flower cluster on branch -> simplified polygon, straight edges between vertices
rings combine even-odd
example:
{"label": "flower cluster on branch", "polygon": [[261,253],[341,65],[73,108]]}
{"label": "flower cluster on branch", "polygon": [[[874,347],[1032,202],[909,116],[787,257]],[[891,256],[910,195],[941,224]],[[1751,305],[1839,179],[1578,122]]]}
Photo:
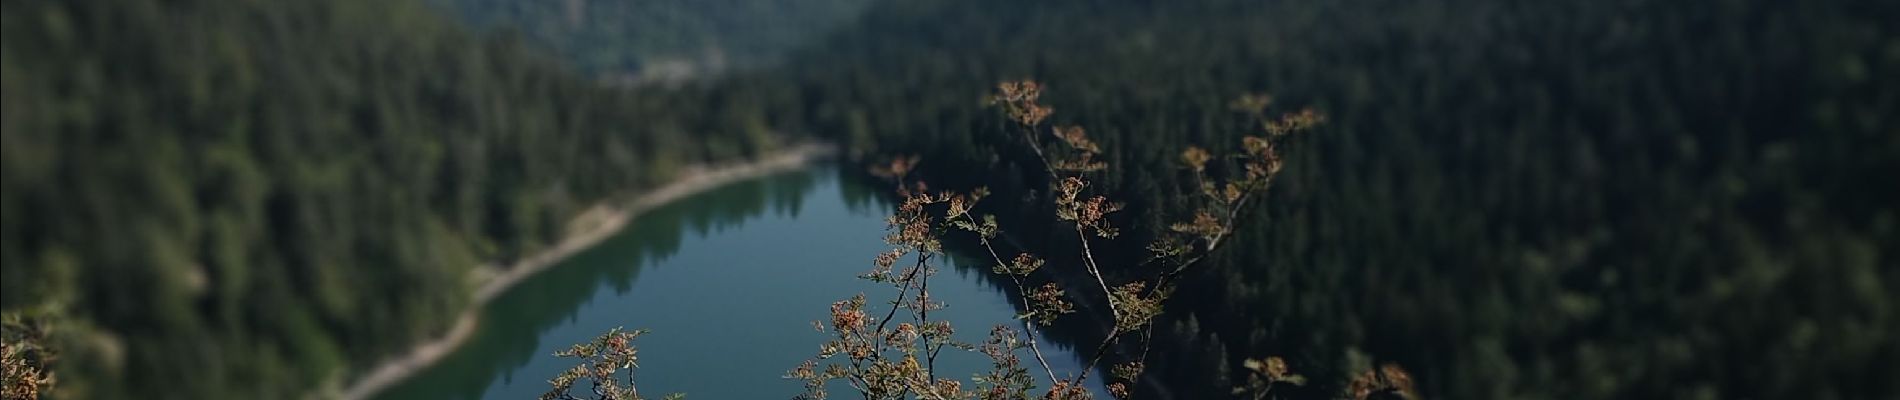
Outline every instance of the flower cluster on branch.
{"label": "flower cluster on branch", "polygon": [[[558,357],[579,358],[581,362],[558,375],[549,381],[551,389],[540,396],[540,400],[573,400],[586,399],[609,400],[643,400],[634,383],[634,371],[638,364],[638,351],[631,341],[648,332],[644,330],[626,330],[615,328],[590,341],[572,345],[569,349],[553,354]],[[588,382],[588,388],[580,394],[575,394],[575,387],[582,382]],[[684,394],[667,394],[663,399],[682,399]]]}
{"label": "flower cluster on branch", "polygon": [[[1089,175],[1109,168],[1102,145],[1089,137],[1083,126],[1046,124],[1054,109],[1039,102],[1046,87],[1034,81],[1000,83],[989,99],[1014,126],[1022,144],[1035,155],[1047,176],[1056,220],[1070,224],[1080,249],[1081,272],[1094,281],[1096,288],[1069,288],[1036,275],[1046,269],[1044,258],[1023,251],[1006,258],[993,241],[1002,230],[993,216],[976,214],[977,204],[989,194],[982,188],[968,193],[931,192],[925,184],[907,179],[918,163],[915,157],[897,157],[874,167],[872,173],[895,181],[901,201],[888,221],[891,250],[874,257],[874,269],[863,278],[895,286],[898,295],[882,318],[867,317],[862,296],[833,305],[832,338],[823,346],[819,361],[842,353],[850,356],[821,369],[811,360],[787,376],[808,381],[804,398],[824,398],[823,382],[843,379],[866,398],[1086,399],[1093,395],[1087,390],[1089,374],[1119,341],[1138,341],[1139,354],[1118,354],[1105,386],[1113,397],[1127,398],[1143,370],[1154,323],[1173,288],[1172,278],[1218,248],[1242,218],[1248,202],[1265,189],[1284,164],[1280,152],[1295,132],[1307,130],[1323,119],[1310,110],[1269,118],[1264,113],[1271,100],[1263,95],[1249,95],[1233,104],[1258,122],[1262,133],[1244,137],[1238,154],[1220,157],[1198,146],[1182,150],[1181,164],[1199,180],[1200,192],[1186,195],[1198,206],[1148,244],[1149,258],[1129,265],[1156,264],[1155,275],[1111,283],[1093,249],[1095,240],[1115,240],[1122,233],[1111,217],[1124,206],[1092,188]],[[928,312],[938,306],[928,301],[928,281],[943,251],[939,238],[952,231],[971,232],[991,258],[991,272],[1009,278],[1020,300],[1020,330],[1002,324],[992,329],[990,339],[982,343],[958,343],[940,335],[937,341],[921,340],[920,326],[950,327],[947,322],[929,320]],[[1048,365],[1036,340],[1036,329],[1077,311],[1072,295],[1102,298],[1114,326],[1078,375],[1060,379]],[[930,364],[944,347],[979,352],[991,358],[993,369],[974,378],[970,393],[936,376]],[[1037,394],[1036,376],[1017,353],[1026,350],[1033,355],[1048,384]],[[1299,384],[1282,373],[1266,383]],[[903,310],[908,318],[886,327]],[[908,256],[912,266],[896,267]]]}

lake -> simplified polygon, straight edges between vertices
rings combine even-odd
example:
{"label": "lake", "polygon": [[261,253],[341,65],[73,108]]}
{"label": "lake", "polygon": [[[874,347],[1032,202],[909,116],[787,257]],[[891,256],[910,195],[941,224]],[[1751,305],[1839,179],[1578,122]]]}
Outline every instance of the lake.
{"label": "lake", "polygon": [[[827,165],[741,182],[692,196],[636,217],[623,232],[518,285],[485,306],[478,331],[451,356],[377,396],[382,399],[534,399],[548,389],[547,380],[576,362],[551,354],[616,327],[652,330],[636,341],[641,356],[636,381],[644,396],[678,392],[697,399],[783,399],[801,393],[803,383],[780,376],[814,354],[827,336],[812,329],[811,321],[828,318],[829,304],[865,292],[875,310],[885,308],[877,302],[894,296],[895,288],[854,278],[871,269],[873,256],[887,248],[882,239],[890,206],[880,190]],[[943,268],[930,284],[933,297],[950,305],[930,315],[954,321],[960,341],[981,342],[996,323],[1016,324],[1008,297],[985,277],[988,265]],[[937,364],[940,376],[966,379],[988,367],[988,358],[947,348]],[[1075,352],[1044,339],[1044,351],[1060,376],[1080,372]],[[856,396],[836,383],[830,391],[838,399]]]}

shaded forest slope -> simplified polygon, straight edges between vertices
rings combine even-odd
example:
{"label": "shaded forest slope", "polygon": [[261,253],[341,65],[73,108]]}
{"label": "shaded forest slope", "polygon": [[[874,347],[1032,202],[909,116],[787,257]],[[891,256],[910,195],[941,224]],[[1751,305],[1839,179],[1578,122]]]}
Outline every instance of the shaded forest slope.
{"label": "shaded forest slope", "polygon": [[487,261],[506,263],[546,247],[582,209],[668,180],[683,166],[759,155],[780,141],[740,111],[708,111],[702,120],[672,113],[673,94],[606,91],[508,36],[475,36],[416,1],[0,1],[0,85],[0,209],[4,272],[0,308],[57,316],[60,386],[83,398],[285,398],[346,379],[348,374],[444,329],[469,298],[468,268]]}
{"label": "shaded forest slope", "polygon": [[1154,368],[1185,398],[1224,396],[1241,358],[1280,354],[1322,379],[1306,395],[1328,396],[1344,375],[1382,360],[1411,367],[1428,395],[1451,398],[1868,398],[1894,392],[1900,322],[1892,292],[1900,286],[1900,187],[1890,182],[1900,163],[1900,41],[1900,5],[1873,1],[1616,1],[1531,3],[1477,0],[1428,3],[1354,0],[1325,2],[1186,1],[910,2],[874,6],[860,26],[796,57],[788,70],[742,79],[732,90],[760,93],[862,155],[921,154],[933,184],[1003,188],[1006,196],[1040,204],[1036,169],[980,98],[996,81],[1029,78],[1046,82],[1056,124],[1080,124],[1103,145],[1115,170],[1104,181],[1135,205],[1125,217],[1138,228],[1115,248],[1141,249],[1144,229],[1163,228],[1164,195],[1192,181],[1173,162],[1187,144],[1233,149],[1250,129],[1226,104],[1244,92],[1269,91],[1282,107],[1314,107],[1330,119],[1295,156],[1239,245],[1212,262],[1170,314]]}

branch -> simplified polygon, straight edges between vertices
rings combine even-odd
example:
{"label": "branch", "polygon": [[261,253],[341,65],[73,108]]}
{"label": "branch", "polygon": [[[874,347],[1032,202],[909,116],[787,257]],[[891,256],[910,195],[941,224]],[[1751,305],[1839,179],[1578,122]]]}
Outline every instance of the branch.
{"label": "branch", "polygon": [[[921,280],[917,306],[919,321],[918,329],[920,333],[929,328],[928,312],[931,306],[928,288],[928,280],[932,274],[928,271],[924,271]],[[937,353],[941,346],[932,346],[933,339],[925,338],[924,343],[927,352],[926,363],[926,368],[928,380],[927,384],[935,381],[934,363]],[[925,269],[929,266],[923,262],[924,253],[920,253],[918,269]]]}
{"label": "branch", "polygon": [[[1057,381],[1053,369],[1046,360],[1037,343],[1034,322],[1027,318],[1021,318],[1029,346],[1036,359],[1052,382]],[[1027,311],[1033,309],[1029,301],[1027,290],[1020,277],[1014,274],[1005,274],[1010,277],[1018,293],[1018,297],[1023,309]],[[989,239],[979,234],[979,241],[998,266],[1009,266],[1006,262],[1002,260]],[[970,214],[966,213],[962,216],[972,224],[978,223]]]}
{"label": "branch", "polygon": [[887,323],[894,318],[895,312],[899,309],[906,295],[915,282],[915,276],[923,269],[925,260],[929,258],[929,254],[921,251],[918,254],[917,266],[907,273],[903,280],[904,284],[901,288],[896,300],[889,311],[886,316],[882,318],[872,333],[879,335],[873,340],[876,349],[880,354],[884,349],[884,341],[882,337],[882,333]]}
{"label": "branch", "polygon": [[1085,262],[1085,266],[1090,275],[1095,278],[1107,301],[1112,316],[1119,315],[1119,310],[1111,289],[1106,285],[1105,280],[1094,258],[1087,236],[1083,230],[1083,228],[1078,222],[1075,231],[1082,247]]}

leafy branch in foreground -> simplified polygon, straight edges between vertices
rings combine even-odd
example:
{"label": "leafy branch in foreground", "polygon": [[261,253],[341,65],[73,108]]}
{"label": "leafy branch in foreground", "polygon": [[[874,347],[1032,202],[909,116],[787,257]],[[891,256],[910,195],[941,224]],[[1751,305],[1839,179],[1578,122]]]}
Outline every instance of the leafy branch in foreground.
{"label": "leafy branch in foreground", "polygon": [[16,313],[0,314],[0,399],[34,400],[49,392],[56,381],[49,366],[57,360],[57,353],[45,345],[52,325],[47,319],[29,317]]}
{"label": "leafy branch in foreground", "polygon": [[[569,357],[582,359],[581,363],[565,371],[549,381],[552,388],[541,396],[540,400],[571,400],[588,399],[611,400],[642,400],[634,383],[634,370],[638,365],[637,349],[631,342],[648,331],[644,330],[626,330],[615,328],[588,342],[572,345],[569,349],[553,354],[558,357]],[[589,382],[589,391],[582,393],[593,397],[583,397],[572,394],[575,385],[584,380]],[[667,394],[664,399],[684,399],[684,394]],[[617,378],[616,373],[624,370],[624,376]]]}
{"label": "leafy branch in foreground", "polygon": [[[803,399],[825,399],[827,382],[844,381],[865,399],[1088,399],[1088,375],[1105,361],[1119,341],[1133,340],[1140,353],[1115,355],[1125,361],[1112,366],[1106,387],[1115,398],[1130,398],[1132,385],[1143,372],[1156,317],[1175,288],[1174,279],[1220,247],[1244,217],[1249,204],[1268,188],[1284,163],[1280,152],[1294,135],[1323,121],[1311,109],[1269,118],[1264,112],[1270,102],[1266,96],[1246,96],[1234,104],[1258,123],[1262,134],[1243,138],[1240,153],[1218,158],[1203,148],[1191,147],[1182,152],[1182,168],[1198,182],[1198,192],[1180,194],[1194,209],[1187,217],[1163,230],[1149,247],[1149,258],[1130,264],[1142,277],[1111,282],[1104,269],[1094,250],[1096,240],[1114,240],[1122,232],[1109,218],[1124,206],[1091,189],[1089,174],[1109,169],[1100,145],[1089,138],[1083,127],[1045,125],[1053,109],[1039,103],[1043,85],[1028,81],[1001,83],[990,99],[1015,126],[1012,130],[1035,156],[1047,176],[1056,218],[1074,230],[1082,270],[1094,287],[1068,288],[1057,282],[1031,283],[1047,262],[1030,252],[1005,256],[995,243],[1001,231],[994,216],[971,213],[988,192],[980,188],[969,193],[931,192],[926,184],[906,179],[919,160],[901,156],[872,171],[897,183],[901,203],[889,220],[887,242],[893,248],[874,259],[875,268],[860,278],[891,285],[897,292],[880,318],[862,294],[833,304],[829,324],[815,323],[815,327],[832,335],[817,355],[786,375],[807,382]],[[998,324],[983,344],[960,343],[949,338],[953,330],[947,321],[931,321],[928,313],[943,306],[929,299],[928,282],[945,253],[939,240],[953,230],[973,233],[991,260],[993,273],[1008,277],[1020,301],[1020,328]],[[1073,296],[1092,296],[1102,299],[1115,326],[1087,358],[1078,376],[1058,377],[1038,344],[1036,329],[1075,311]],[[964,391],[961,381],[938,377],[933,362],[945,347],[978,352],[992,359],[992,370],[972,378],[974,391]],[[1304,379],[1292,374],[1277,356],[1265,380],[1238,390],[1263,396],[1277,384],[1300,385]],[[1026,349],[1043,373],[1033,375],[1018,354]],[[1038,376],[1048,379],[1048,389],[1036,394]],[[906,256],[913,262],[899,268]]]}

